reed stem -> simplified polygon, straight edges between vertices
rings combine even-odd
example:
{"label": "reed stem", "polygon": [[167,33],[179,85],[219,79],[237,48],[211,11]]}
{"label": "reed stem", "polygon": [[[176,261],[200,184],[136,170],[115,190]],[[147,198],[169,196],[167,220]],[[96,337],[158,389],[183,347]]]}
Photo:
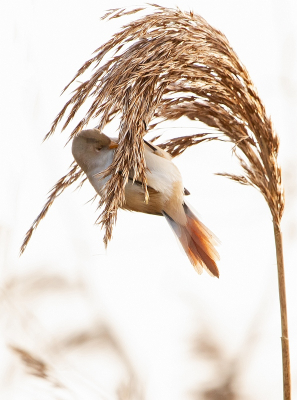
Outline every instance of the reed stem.
{"label": "reed stem", "polygon": [[290,365],[289,343],[288,332],[287,307],[286,302],[285,274],[284,267],[283,252],[282,235],[279,223],[274,220],[274,230],[276,250],[277,262],[278,275],[279,291],[280,305],[281,319],[281,328],[282,334],[281,338],[282,348],[283,378],[283,396],[284,400],[291,400],[291,388]]}

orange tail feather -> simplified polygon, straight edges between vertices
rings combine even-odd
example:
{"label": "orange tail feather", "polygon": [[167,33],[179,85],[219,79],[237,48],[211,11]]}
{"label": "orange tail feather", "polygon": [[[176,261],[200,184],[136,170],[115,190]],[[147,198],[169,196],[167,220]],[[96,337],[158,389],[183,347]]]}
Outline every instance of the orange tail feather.
{"label": "orange tail feather", "polygon": [[210,275],[219,277],[219,271],[216,262],[219,259],[219,255],[214,246],[219,243],[217,239],[195,215],[185,203],[183,206],[187,218],[187,222],[185,226],[177,224],[169,215],[164,212],[165,216],[181,243],[190,261],[198,273],[201,274],[204,268]]}

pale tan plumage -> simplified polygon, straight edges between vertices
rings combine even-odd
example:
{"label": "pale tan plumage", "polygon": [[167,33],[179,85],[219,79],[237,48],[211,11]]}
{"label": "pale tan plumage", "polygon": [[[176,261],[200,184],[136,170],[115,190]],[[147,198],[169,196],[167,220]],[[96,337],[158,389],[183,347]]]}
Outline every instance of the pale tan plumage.
{"label": "pale tan plumage", "polygon": [[[121,208],[134,211],[157,215],[164,215],[181,243],[191,262],[199,274],[203,266],[210,274],[218,277],[219,273],[216,263],[219,257],[214,247],[215,238],[193,213],[184,200],[185,190],[183,186],[181,174],[176,166],[171,161],[172,157],[165,151],[149,142],[145,142],[144,152],[147,169],[146,173],[149,196],[149,201],[145,203],[145,191],[140,181],[133,181],[133,172],[131,171],[125,189],[125,201]],[[109,138],[96,129],[83,130],[73,139],[72,152],[75,159],[78,164],[86,174],[97,193],[102,196],[104,192],[106,182],[110,179],[110,175],[102,178],[101,173],[111,165],[114,155],[113,149],[117,147],[116,141]]]}

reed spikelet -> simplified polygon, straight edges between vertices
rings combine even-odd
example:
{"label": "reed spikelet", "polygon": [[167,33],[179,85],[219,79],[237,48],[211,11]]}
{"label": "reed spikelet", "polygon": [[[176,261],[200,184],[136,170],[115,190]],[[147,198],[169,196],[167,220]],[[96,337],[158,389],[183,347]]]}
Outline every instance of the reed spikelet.
{"label": "reed spikelet", "polygon": [[[68,89],[87,70],[92,68],[93,72],[90,78],[77,85],[73,95],[55,119],[46,137],[50,137],[65,116],[64,130],[87,99],[92,98],[92,103],[84,118],[78,122],[71,134],[69,140],[94,119],[100,131],[116,116],[120,116],[119,133],[119,144],[112,164],[102,175],[111,175],[111,179],[106,183],[105,192],[98,205],[104,207],[99,220],[105,230],[104,241],[106,245],[111,238],[113,225],[116,221],[117,211],[124,201],[124,190],[130,170],[134,170],[134,178],[142,181],[146,192],[144,201],[148,200],[143,142],[145,134],[164,120],[175,120],[183,116],[202,122],[217,130],[218,134],[199,134],[170,140],[160,145],[175,157],[188,147],[206,140],[222,140],[222,135],[234,144],[235,151],[243,170],[243,176],[222,174],[240,183],[252,185],[260,190],[270,208],[274,225],[279,276],[282,319],[282,336],[284,371],[284,387],[285,399],[290,399],[290,382],[288,336],[286,317],[286,307],[280,223],[284,208],[284,196],[281,178],[281,171],[277,161],[279,141],[269,118],[247,71],[223,34],[211,26],[201,17],[193,13],[152,5],[152,12],[126,25],[107,42],[95,51],[93,57],[84,64],[64,90]],[[45,207],[28,232],[21,251],[25,249],[33,231],[44,216],[55,198],[83,174],[74,164],[71,171],[59,181],[51,193]],[[124,8],[109,10],[102,18],[111,19],[143,10],[143,7],[126,12]],[[107,61],[101,62],[106,55]]]}
{"label": "reed spikelet", "polygon": [[[83,172],[75,162],[73,162],[70,167],[70,171],[57,182],[50,192],[48,199],[41,212],[34,221],[32,225],[26,234],[20,250],[20,254],[23,253],[27,245],[30,240],[33,233],[38,226],[40,222],[45,216],[56,198],[69,186],[80,178],[83,174]],[[85,177],[82,181],[80,185],[88,178]]]}

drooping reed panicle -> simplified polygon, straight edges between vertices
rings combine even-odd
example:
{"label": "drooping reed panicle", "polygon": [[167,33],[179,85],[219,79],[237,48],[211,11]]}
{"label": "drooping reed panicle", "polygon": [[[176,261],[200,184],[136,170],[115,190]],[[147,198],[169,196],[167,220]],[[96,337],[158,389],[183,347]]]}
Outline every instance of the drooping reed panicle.
{"label": "drooping reed panicle", "polygon": [[[240,183],[252,185],[260,190],[271,211],[275,233],[280,287],[285,394],[286,399],[290,398],[290,383],[288,337],[280,223],[284,208],[284,194],[281,179],[281,171],[277,161],[279,141],[255,87],[247,71],[223,34],[211,26],[201,17],[193,13],[152,5],[152,12],[126,25],[107,42],[96,50],[93,57],[84,64],[64,90],[68,89],[86,70],[93,69],[91,77],[79,84],[74,90],[74,94],[59,113],[46,137],[50,137],[65,116],[64,130],[87,99],[92,98],[92,103],[84,118],[80,120],[72,132],[69,140],[93,120],[100,131],[116,116],[120,117],[119,132],[119,144],[112,164],[102,175],[111,175],[99,204],[104,207],[99,220],[105,230],[104,242],[106,246],[111,237],[118,210],[125,200],[124,191],[130,170],[134,170],[134,178],[142,181],[146,193],[144,201],[148,201],[146,181],[143,139],[147,132],[164,120],[175,120],[183,116],[202,122],[218,131],[217,135],[212,134],[194,135],[170,140],[160,145],[174,156],[183,152],[186,148],[202,141],[219,139],[221,134],[234,144],[235,151],[243,170],[243,175],[222,174]],[[78,179],[82,172],[74,167],[55,187],[45,207],[28,232],[22,248],[23,252],[34,230],[56,197],[68,186]],[[140,8],[128,12],[123,9],[109,10],[103,18],[110,19],[144,10]]]}

